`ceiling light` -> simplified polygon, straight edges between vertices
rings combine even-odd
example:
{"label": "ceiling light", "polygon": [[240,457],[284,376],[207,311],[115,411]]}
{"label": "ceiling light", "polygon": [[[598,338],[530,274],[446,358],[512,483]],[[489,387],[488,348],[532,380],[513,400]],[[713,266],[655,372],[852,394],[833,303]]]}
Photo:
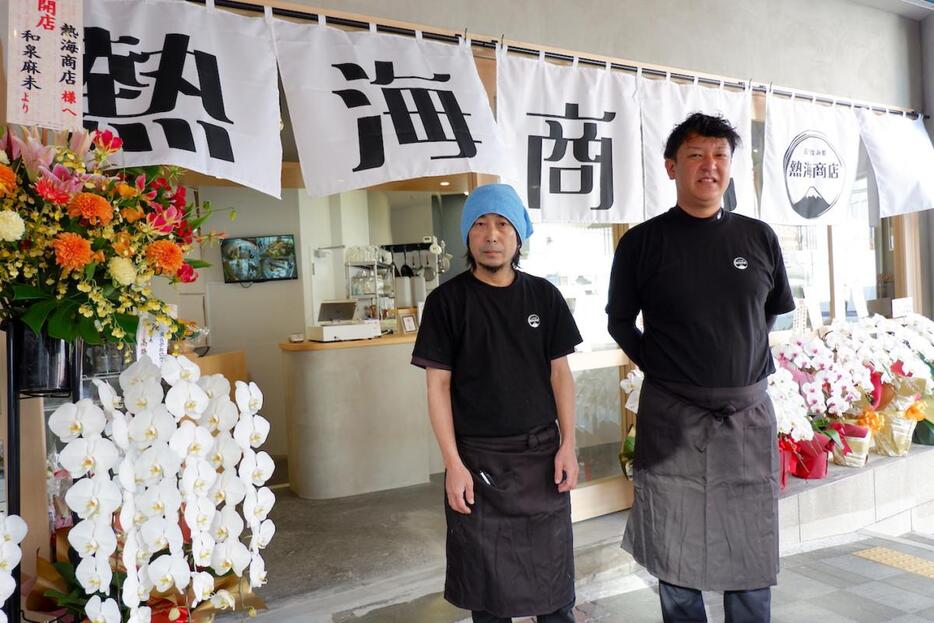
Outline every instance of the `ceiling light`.
{"label": "ceiling light", "polygon": [[448,181],[441,181],[440,184],[440,186],[445,187],[449,186],[452,184]]}

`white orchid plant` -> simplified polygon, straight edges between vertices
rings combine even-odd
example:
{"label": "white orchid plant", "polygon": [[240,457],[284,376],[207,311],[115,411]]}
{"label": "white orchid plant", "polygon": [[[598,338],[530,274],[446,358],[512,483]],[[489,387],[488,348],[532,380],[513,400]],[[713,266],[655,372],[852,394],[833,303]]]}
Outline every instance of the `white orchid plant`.
{"label": "white orchid plant", "polygon": [[275,533],[275,526],[268,517],[276,498],[265,484],[273,474],[273,460],[259,448],[265,441],[271,425],[260,414],[264,397],[255,383],[236,382],[234,401],[230,399],[230,383],[221,375],[201,376],[198,366],[183,356],[167,358],[161,368],[145,356],[119,375],[122,398],[108,382],[95,380],[101,407],[88,399],[62,405],[50,417],[49,428],[66,444],[58,457],[61,465],[75,481],[64,497],[67,504],[80,520],[68,533],[68,542],[81,559],[74,573],[87,598],[78,613],[92,623],[145,623],[151,619],[150,595],[177,594],[179,607],[191,609],[208,600],[218,610],[237,607],[235,597],[225,589],[215,591],[215,579],[230,574],[248,578],[251,588],[265,584],[265,564],[261,554]]}
{"label": "white orchid plant", "polygon": [[808,408],[798,385],[795,381],[791,372],[784,367],[776,366],[776,372],[769,377],[767,391],[772,402],[776,417],[778,434],[787,437],[796,442],[809,440],[813,438],[814,431],[811,422],[808,417]]}
{"label": "white orchid plant", "polygon": [[[0,515],[0,603],[4,603],[12,596],[16,589],[16,584],[12,576],[13,571],[19,564],[22,557],[21,544],[27,533],[27,525],[19,515]],[[0,610],[0,623],[7,623],[7,615]]]}

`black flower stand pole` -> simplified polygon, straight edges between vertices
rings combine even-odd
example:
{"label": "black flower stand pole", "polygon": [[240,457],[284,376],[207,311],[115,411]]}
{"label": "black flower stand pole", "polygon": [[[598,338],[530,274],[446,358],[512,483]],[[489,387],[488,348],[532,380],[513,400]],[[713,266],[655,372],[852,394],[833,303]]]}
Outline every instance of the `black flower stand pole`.
{"label": "black flower stand pole", "polygon": [[[4,467],[7,493],[7,515],[20,514],[20,443],[20,412],[17,370],[19,363],[17,356],[15,333],[12,323],[8,322],[6,326],[6,369],[7,431],[6,462]],[[21,619],[21,566],[17,565],[12,571],[15,588],[4,607],[8,623],[19,623]]]}
{"label": "black flower stand pole", "polygon": [[[46,397],[70,397],[73,403],[80,399],[82,370],[80,355],[82,348],[80,339],[68,344],[31,333],[31,329],[16,321],[8,320],[0,325],[0,329],[6,332],[6,373],[7,429],[5,475],[7,494],[6,515],[21,515],[20,422],[20,398]],[[20,623],[24,620],[21,602],[21,564],[10,572],[15,584],[14,592],[2,607],[9,623]],[[22,386],[21,379],[25,379],[26,386]],[[49,343],[57,344],[50,348]]]}

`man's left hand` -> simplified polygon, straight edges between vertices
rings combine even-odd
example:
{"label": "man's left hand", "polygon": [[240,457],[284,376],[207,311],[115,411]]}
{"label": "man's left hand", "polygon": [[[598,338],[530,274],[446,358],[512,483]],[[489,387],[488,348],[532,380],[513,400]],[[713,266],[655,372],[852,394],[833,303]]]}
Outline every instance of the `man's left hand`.
{"label": "man's left hand", "polygon": [[578,480],[579,470],[577,458],[573,444],[562,444],[559,449],[555,457],[555,470],[554,474],[555,484],[558,485],[558,491],[562,493],[567,492],[575,488]]}

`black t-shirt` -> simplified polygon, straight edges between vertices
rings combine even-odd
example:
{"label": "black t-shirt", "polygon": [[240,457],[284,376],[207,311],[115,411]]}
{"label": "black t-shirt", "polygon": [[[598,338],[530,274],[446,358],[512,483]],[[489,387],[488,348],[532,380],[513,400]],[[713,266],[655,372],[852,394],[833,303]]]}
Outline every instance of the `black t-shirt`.
{"label": "black t-shirt", "polygon": [[[768,344],[767,316],[775,316],[795,309],[777,236],[765,222],[724,211],[704,220],[693,217],[676,207],[631,229],[621,238],[614,257],[607,309],[610,334],[650,378],[705,387],[740,387],[754,384],[774,371]],[[635,320],[641,309],[643,314],[644,334],[635,327]]]}
{"label": "black t-shirt", "polygon": [[552,360],[570,354],[582,339],[566,303],[558,289],[545,279],[516,271],[516,278],[510,286],[498,287],[481,282],[468,270],[433,290],[427,298],[412,358],[413,365],[452,370],[451,397],[455,432],[459,435],[480,436],[504,436],[524,433],[535,427],[553,422],[558,416],[550,380]]}

